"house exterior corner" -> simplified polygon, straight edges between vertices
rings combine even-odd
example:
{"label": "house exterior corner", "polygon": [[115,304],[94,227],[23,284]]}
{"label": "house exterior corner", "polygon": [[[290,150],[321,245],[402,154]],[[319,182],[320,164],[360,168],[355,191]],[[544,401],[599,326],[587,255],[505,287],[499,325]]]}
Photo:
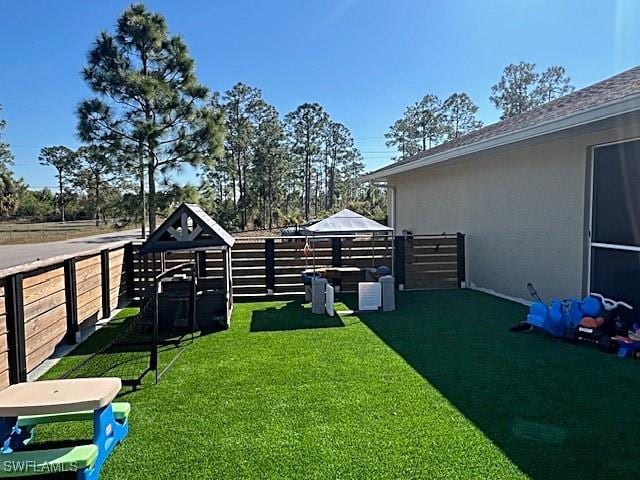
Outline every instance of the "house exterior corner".
{"label": "house exterior corner", "polygon": [[636,121],[610,121],[594,126],[539,138],[533,142],[521,143],[485,151],[452,161],[386,176],[391,204],[389,210],[396,232],[409,231],[414,233],[463,232],[467,237],[467,284],[518,298],[527,298],[526,284],[532,281],[545,298],[586,295],[589,287],[589,240],[591,212],[592,154],[594,146],[640,137],[640,122]]}

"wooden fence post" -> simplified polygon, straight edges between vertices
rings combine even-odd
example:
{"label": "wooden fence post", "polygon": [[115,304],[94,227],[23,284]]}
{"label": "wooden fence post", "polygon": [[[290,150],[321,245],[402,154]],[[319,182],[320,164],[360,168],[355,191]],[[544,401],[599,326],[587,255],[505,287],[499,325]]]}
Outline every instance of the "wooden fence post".
{"label": "wooden fence post", "polygon": [[465,234],[458,232],[457,235],[457,275],[458,287],[461,288],[465,286],[466,278],[466,263],[465,240]]}
{"label": "wooden fence post", "polygon": [[275,291],[275,241],[271,238],[267,238],[265,241],[265,273],[266,277],[265,280],[266,284],[267,294],[273,294]]}
{"label": "wooden fence post", "polygon": [[126,294],[128,299],[133,299],[135,296],[135,286],[134,263],[133,245],[134,244],[130,243],[125,246],[124,253],[124,262],[125,276]]}
{"label": "wooden fence post", "polygon": [[73,344],[77,343],[76,335],[78,330],[77,293],[77,287],[76,270],[75,266],[76,262],[76,257],[65,259],[64,264],[65,303],[66,305],[66,314],[67,326],[66,339],[67,343]]}
{"label": "wooden fence post", "polygon": [[400,290],[404,290],[405,280],[405,267],[406,263],[405,254],[405,237],[401,235],[394,236],[394,270],[396,287]]}
{"label": "wooden fence post", "polygon": [[26,355],[26,349],[24,317],[23,280],[23,274],[16,274],[5,278],[5,299],[7,331],[9,375],[10,385],[27,381]]}
{"label": "wooden fence post", "polygon": [[110,280],[109,249],[105,249],[100,251],[101,261],[101,275],[102,297],[102,312],[103,318],[107,318],[111,316],[110,295]]}
{"label": "wooden fence post", "polygon": [[332,267],[342,267],[342,238],[332,238]]}

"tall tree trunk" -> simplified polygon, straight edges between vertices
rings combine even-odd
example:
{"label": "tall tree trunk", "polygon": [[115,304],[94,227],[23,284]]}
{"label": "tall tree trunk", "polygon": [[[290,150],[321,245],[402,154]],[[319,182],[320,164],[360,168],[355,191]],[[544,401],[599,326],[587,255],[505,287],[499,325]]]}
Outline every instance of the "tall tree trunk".
{"label": "tall tree trunk", "polygon": [[268,197],[268,220],[269,230],[273,228],[272,220],[273,222],[272,212],[273,204],[274,198],[273,200],[272,183],[272,172],[271,163],[269,163],[268,170],[268,193],[267,191]]}
{"label": "tall tree trunk", "polygon": [[231,169],[231,176],[232,192],[232,196],[234,208],[237,204],[236,187],[236,182],[235,167],[234,165]]}
{"label": "tall tree trunk", "polygon": [[[144,161],[145,156],[143,140],[139,140],[140,167],[140,186],[142,209],[142,217],[141,224],[142,237],[146,238],[145,225],[145,213],[148,213],[149,217],[149,234],[155,229],[155,209],[152,216],[151,209],[151,184],[153,181],[154,195],[155,195],[155,181],[152,175],[149,175],[149,207],[148,212],[145,212],[146,205],[145,198],[144,173],[145,166]],[[142,72],[144,77],[148,76],[147,53],[146,49],[142,49],[141,52]],[[149,123],[152,117],[151,112],[151,107],[148,101],[144,100],[144,109],[143,107],[146,122]],[[150,173],[154,173],[153,164],[153,159],[151,155],[151,149],[150,147],[148,168]],[[154,206],[155,208],[155,196],[153,197]],[[151,221],[153,215],[153,228]]]}
{"label": "tall tree trunk", "polygon": [[141,222],[141,236],[143,239],[146,238],[146,210],[145,187],[145,177],[144,164],[142,150],[140,150],[139,155],[140,155],[139,174],[139,188],[140,200],[141,216],[140,214]]}
{"label": "tall tree trunk", "polygon": [[61,218],[62,222],[65,222],[65,209],[63,189],[63,175],[62,171],[59,171],[58,178],[59,176],[59,205],[61,214]]}
{"label": "tall tree trunk", "polygon": [[96,176],[95,183],[95,188],[96,204],[95,215],[96,227],[99,227],[100,223],[100,191],[99,193],[100,187],[100,181],[98,176]]}
{"label": "tall tree trunk", "polygon": [[236,161],[237,174],[238,188],[238,198],[240,209],[240,226],[241,230],[244,230],[246,223],[244,216],[244,206],[243,208],[244,200],[244,186],[243,173],[241,163],[241,154],[237,152]]}
{"label": "tall tree trunk", "polygon": [[156,228],[156,217],[157,209],[156,196],[155,173],[155,167],[153,159],[150,159],[148,166],[148,182],[149,186],[148,201],[148,214],[149,232],[150,234],[154,232]]}
{"label": "tall tree trunk", "polygon": [[335,155],[332,159],[329,176],[329,209],[333,209],[334,205],[335,189]]}
{"label": "tall tree trunk", "polygon": [[329,202],[329,156],[327,151],[325,149],[324,168],[324,208],[326,211],[329,207],[330,200]]}
{"label": "tall tree trunk", "polygon": [[246,168],[245,164],[242,169],[243,171],[242,180],[243,178],[242,189],[242,193],[241,200],[242,198],[243,219],[243,230],[247,223],[248,214],[247,203],[247,194],[246,175],[247,177]]}
{"label": "tall tree trunk", "polygon": [[303,194],[304,198],[304,217],[307,222],[309,218],[309,205],[310,183],[310,162],[308,146],[305,153],[304,182],[304,190]]}
{"label": "tall tree trunk", "polygon": [[320,172],[316,170],[315,174],[315,178],[314,199],[314,217],[317,217],[318,211],[319,196]]}

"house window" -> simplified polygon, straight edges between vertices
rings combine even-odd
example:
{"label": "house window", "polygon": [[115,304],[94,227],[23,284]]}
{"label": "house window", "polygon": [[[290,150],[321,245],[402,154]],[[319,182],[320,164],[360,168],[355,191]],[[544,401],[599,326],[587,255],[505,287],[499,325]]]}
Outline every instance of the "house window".
{"label": "house window", "polygon": [[633,304],[636,309],[640,309],[640,141],[632,141],[594,148],[592,217],[591,230],[591,267],[590,290],[615,299],[625,300]]}

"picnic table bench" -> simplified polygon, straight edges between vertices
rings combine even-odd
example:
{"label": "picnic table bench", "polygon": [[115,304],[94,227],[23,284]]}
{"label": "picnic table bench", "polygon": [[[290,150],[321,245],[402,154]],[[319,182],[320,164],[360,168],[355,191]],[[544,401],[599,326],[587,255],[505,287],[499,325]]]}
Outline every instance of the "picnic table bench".
{"label": "picnic table bench", "polygon": [[[0,393],[0,436],[2,443],[0,458],[0,479],[33,475],[46,475],[50,473],[75,472],[77,480],[98,480],[102,465],[110,453],[127,436],[130,405],[124,402],[112,403],[122,387],[119,378],[85,378],[22,383],[10,386]],[[91,444],[60,448],[36,450],[22,450],[32,440],[35,427],[42,424],[93,419],[93,440]]]}

